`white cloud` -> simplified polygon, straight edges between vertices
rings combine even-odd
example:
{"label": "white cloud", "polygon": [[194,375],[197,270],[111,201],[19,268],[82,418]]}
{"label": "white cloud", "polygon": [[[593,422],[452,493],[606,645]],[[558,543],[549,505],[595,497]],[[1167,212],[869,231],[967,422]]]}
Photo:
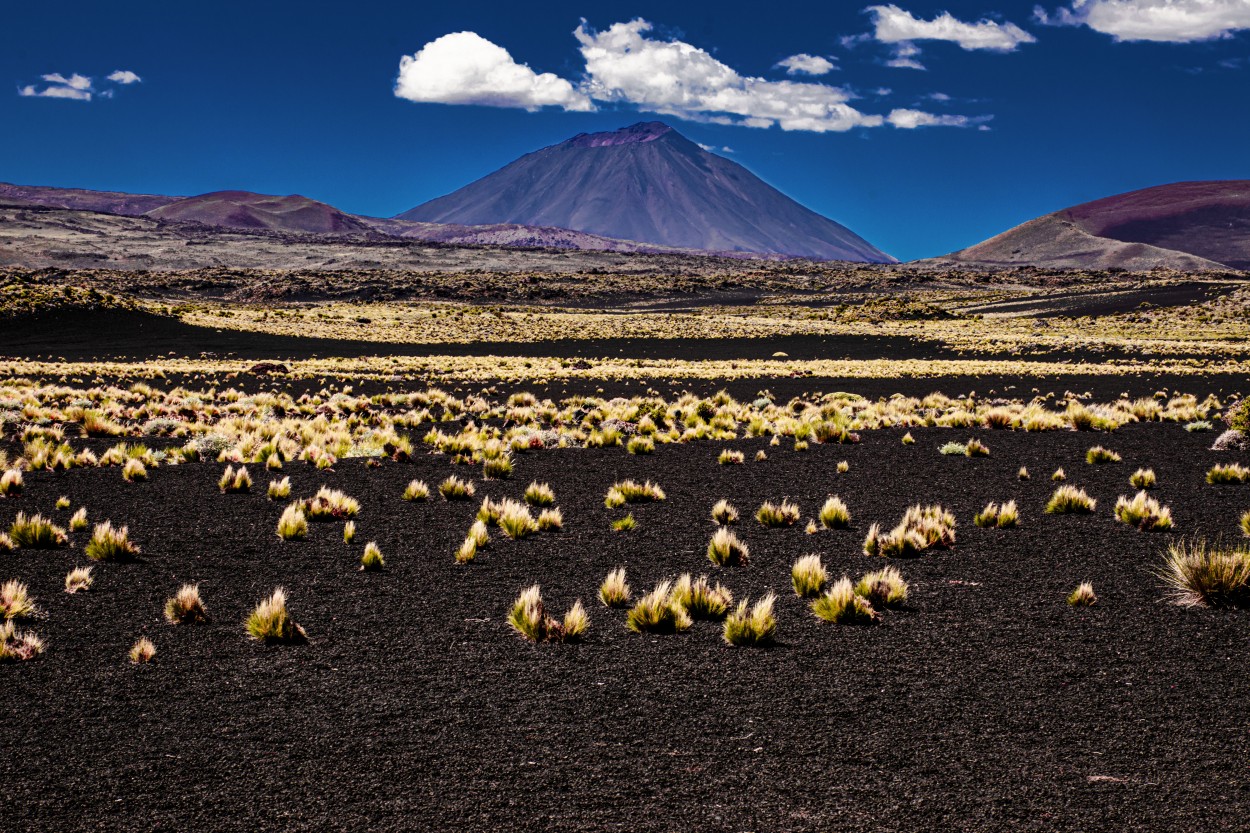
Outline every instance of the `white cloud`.
{"label": "white cloud", "polygon": [[974,118],[958,115],[939,115],[912,109],[895,109],[888,115],[887,120],[892,126],[902,129],[912,129],[933,126],[966,127],[981,124],[988,119],[982,117]]}
{"label": "white cloud", "polygon": [[823,56],[814,56],[803,52],[786,58],[778,62],[776,66],[785,69],[788,75],[802,75],[818,76],[827,74],[837,68],[835,64]]}
{"label": "white cloud", "polygon": [[517,107],[533,111],[545,106],[555,106],[574,111],[594,110],[593,102],[568,81],[550,73],[536,73],[526,65],[516,63],[505,49],[472,32],[459,32],[446,35],[427,44],[414,55],[405,55],[401,59],[393,94],[411,101],[451,104],[474,104],[501,107]]}
{"label": "white cloud", "polygon": [[67,77],[59,73],[51,73],[42,76],[42,80],[48,83],[40,89],[35,85],[27,85],[18,89],[19,96],[28,97],[39,97],[86,101],[91,101],[93,96],[92,78],[75,73]]}
{"label": "white cloud", "polygon": [[143,79],[131,70],[117,70],[107,76],[107,80],[123,85],[127,85],[139,82]]}
{"label": "white cloud", "polygon": [[905,41],[894,44],[893,57],[886,62],[886,66],[897,68],[906,68],[924,71],[926,67],[918,60],[921,50],[912,43]]}
{"label": "white cloud", "polygon": [[975,23],[960,21],[946,11],[931,20],[918,19],[894,4],[868,7],[865,11],[873,15],[875,39],[886,44],[925,40],[951,41],[966,50],[987,50],[1005,52],[1013,51],[1023,44],[1036,42],[1036,38],[1016,25],[985,19]]}
{"label": "white cloud", "polygon": [[584,22],[574,31],[586,63],[586,80],[582,88],[595,100],[627,102],[643,110],[683,118],[764,128],[776,125],[785,130],[800,130],[817,132],[844,131],[860,126],[878,126],[884,123],[881,116],[864,114],[848,104],[850,93],[839,87],[810,82],[776,81],[741,75],[703,50],[681,41],[661,41],[643,37],[652,27],[646,20],[636,19],[627,23],[617,23],[601,33],[588,30]]}
{"label": "white cloud", "polygon": [[1034,15],[1040,23],[1055,25],[1085,25],[1118,41],[1149,41],[1183,43],[1229,37],[1237,31],[1250,29],[1250,0],[1074,0],[1069,7],[1060,7],[1052,15],[1040,7],[1035,8]]}

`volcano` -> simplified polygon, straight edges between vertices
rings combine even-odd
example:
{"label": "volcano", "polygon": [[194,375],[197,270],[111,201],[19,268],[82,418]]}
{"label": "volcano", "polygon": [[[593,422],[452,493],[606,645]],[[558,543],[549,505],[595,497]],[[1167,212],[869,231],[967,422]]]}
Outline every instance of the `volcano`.
{"label": "volcano", "polygon": [[242,191],[219,191],[179,200],[146,212],[148,217],[175,222],[194,222],[215,227],[318,234],[366,233],[372,230],[366,223],[329,205],[300,196],[271,196]]}
{"label": "volcano", "polygon": [[398,215],[401,220],[463,225],[514,224],[565,228],[608,237],[681,248],[720,252],[738,252],[866,262],[891,262],[895,260],[843,226],[800,205],[736,163],[707,151],[661,122],[649,122],[606,133],[584,134],[526,155],[503,168],[458,190]]}

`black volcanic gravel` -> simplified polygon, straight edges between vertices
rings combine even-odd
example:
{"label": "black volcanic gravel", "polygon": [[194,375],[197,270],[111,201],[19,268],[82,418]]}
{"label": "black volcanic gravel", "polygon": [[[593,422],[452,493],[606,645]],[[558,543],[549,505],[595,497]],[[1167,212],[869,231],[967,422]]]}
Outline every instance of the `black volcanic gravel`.
{"label": "black volcanic gravel", "polygon": [[[1139,532],[1112,520],[1111,507],[1137,465],[1153,466],[1180,535],[1238,536],[1237,517],[1250,507],[1250,487],[1208,487],[1202,477],[1212,462],[1247,457],[1207,452],[1212,436],[1154,424],[1127,426],[1114,434],[975,432],[993,451],[989,458],[943,457],[936,448],[974,432],[913,428],[916,445],[904,447],[898,430],[867,432],[858,446],[814,446],[804,454],[751,439],[727,444],[748,453],[744,466],[716,466],[719,443],[662,446],[650,457],[629,457],[622,449],[553,451],[519,456],[513,481],[478,483],[480,494],[518,496],[532,478],[551,482],[567,520],[565,532],[512,543],[498,534],[471,566],[451,559],[478,504],[405,504],[398,495],[413,476],[434,485],[453,469],[443,457],[371,468],[354,459],[327,473],[290,463],[296,496],[327,483],[361,499],[357,544],[342,544],[342,523],[314,524],[306,543],[281,543],[273,533],[281,507],[264,498],[265,473],[254,467],[255,495],[220,495],[217,465],[160,467],[147,484],[124,484],[117,469],[28,474],[26,495],[0,502],[0,524],[22,510],[53,514],[58,495],[129,528],[145,552],[139,564],[97,566],[94,589],[71,597],[61,591],[63,575],[83,559],[84,533],[74,534],[74,550],[0,555],[0,579],[24,579],[47,616],[33,625],[48,641],[48,652],[34,662],[0,666],[4,828],[16,831],[636,830],[1245,831],[1250,810],[1248,612],[1180,609],[1164,602],[1155,571],[1171,535]],[[594,598],[607,571],[624,564],[636,594],[683,571],[714,571],[704,556],[711,505],[721,497],[738,505],[752,563],[717,574],[739,597],[777,591],[780,645],[768,650],[733,649],[705,622],[682,636],[637,636]],[[942,501],[960,520],[955,549],[897,563],[912,586],[908,607],[865,629],[817,622],[789,589],[789,565],[801,554],[820,551],[832,573],[856,576],[883,563],[859,554],[864,533],[873,520],[892,527],[909,503]],[[535,581],[559,612],[579,596],[590,608],[591,630],[581,645],[528,645],[509,632],[503,616],[519,589]],[[766,531],[748,519],[762,500],[790,496],[811,516],[830,491],[843,496],[853,513],[853,530],[805,535],[800,528]],[[313,639],[301,647],[263,647],[247,640],[241,624],[250,606],[279,584],[289,589],[291,610]],[[616,478],[657,480],[668,492],[667,502],[633,507],[638,529],[614,535],[602,495]],[[1042,515],[1058,465],[1100,501],[1089,517]],[[162,602],[186,581],[198,582],[213,620],[205,626],[164,625]],[[1019,530],[981,530],[970,519],[988,501],[1012,498],[1022,507]],[[1093,581],[1101,602],[1092,609],[1069,610],[1063,596],[1081,580]],[[365,541],[377,540],[389,565],[380,575],[355,571]],[[158,645],[152,665],[133,668],[124,655],[141,633]],[[1121,464],[1088,467],[1083,452],[1098,443],[1123,453]]]}

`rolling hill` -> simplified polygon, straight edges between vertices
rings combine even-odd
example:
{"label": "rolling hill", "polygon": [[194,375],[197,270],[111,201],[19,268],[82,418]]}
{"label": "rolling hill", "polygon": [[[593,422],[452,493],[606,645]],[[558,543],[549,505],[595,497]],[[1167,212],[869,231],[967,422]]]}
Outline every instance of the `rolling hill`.
{"label": "rolling hill", "polygon": [[146,217],[173,222],[193,222],[215,227],[315,234],[368,233],[372,228],[362,220],[323,203],[300,196],[271,196],[242,191],[220,191],[180,200],[146,212]]}

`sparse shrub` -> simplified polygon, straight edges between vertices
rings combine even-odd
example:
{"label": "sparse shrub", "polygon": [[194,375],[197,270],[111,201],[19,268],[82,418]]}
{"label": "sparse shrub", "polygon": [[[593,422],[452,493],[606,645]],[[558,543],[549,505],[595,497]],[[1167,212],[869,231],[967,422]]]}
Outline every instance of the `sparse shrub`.
{"label": "sparse shrub", "polygon": [[626,573],[625,568],[621,567],[609,573],[599,588],[599,599],[606,606],[610,608],[619,608],[624,607],[628,604],[631,594],[631,589],[626,580]]}
{"label": "sparse shrub", "polygon": [[266,460],[265,465],[266,469],[272,472],[281,471],[283,468],[282,458],[280,454],[271,454]]}
{"label": "sparse shrub", "polygon": [[1244,608],[1250,605],[1250,549],[1244,545],[1229,549],[1218,546],[1209,546],[1205,540],[1199,539],[1192,542],[1178,542],[1170,546],[1160,575],[1174,602],[1187,606],[1198,606]]}
{"label": "sparse shrub", "polygon": [[38,611],[34,603],[34,599],[29,595],[28,585],[13,578],[0,586],[0,617],[7,620],[29,618],[35,616]]}
{"label": "sparse shrub", "polygon": [[743,464],[745,460],[745,456],[743,452],[726,448],[721,451],[718,457],[718,464],[723,465],[734,465]]}
{"label": "sparse shrub", "polygon": [[490,539],[488,525],[483,521],[477,518],[471,526],[467,537],[472,539],[478,549],[485,549],[489,544]]}
{"label": "sparse shrub", "polygon": [[835,495],[829,497],[823,505],[819,513],[819,519],[822,526],[827,529],[844,529],[849,527],[851,519],[849,509],[841,499]]}
{"label": "sparse shrub", "polygon": [[989,456],[990,452],[989,448],[978,440],[974,438],[969,440],[965,447],[965,455],[968,457],[974,457]]}
{"label": "sparse shrub", "polygon": [[525,504],[505,498],[501,504],[501,509],[498,521],[498,525],[501,531],[511,539],[522,539],[540,530],[528,507]]}
{"label": "sparse shrub", "polygon": [[439,492],[446,501],[458,500],[470,500],[475,494],[475,486],[471,483],[452,475],[439,484]]}
{"label": "sparse shrub", "polygon": [[1141,491],[1131,500],[1125,496],[1119,496],[1114,509],[1114,516],[1123,523],[1135,526],[1144,531],[1165,531],[1171,529],[1173,525],[1170,509],[1148,495],[1146,491]]}
{"label": "sparse shrub", "polygon": [[145,664],[151,662],[154,658],[156,654],[156,647],[152,641],[146,637],[141,637],[134,644],[128,653],[129,659],[132,664]]}
{"label": "sparse shrub", "polygon": [[1217,464],[1210,469],[1206,476],[1207,483],[1215,485],[1222,484],[1241,484],[1250,481],[1250,469],[1237,463]]}
{"label": "sparse shrub", "polygon": [[28,549],[52,549],[65,546],[69,541],[65,531],[39,514],[29,517],[19,511],[9,531],[9,537],[17,547]]}
{"label": "sparse shrub", "polygon": [[1018,509],[1014,500],[1001,505],[993,502],[986,505],[982,511],[975,516],[974,521],[976,526],[984,528],[994,527],[1001,528],[1014,528],[1018,522]]}
{"label": "sparse shrub", "polygon": [[1088,582],[1083,582],[1076,587],[1067,597],[1067,603],[1071,606],[1092,606],[1098,601],[1092,584]]}
{"label": "sparse shrub", "polygon": [[854,593],[866,599],[875,607],[891,608],[900,606],[907,600],[908,586],[901,574],[896,568],[887,566],[883,569],[867,573],[861,577],[854,587]]}
{"label": "sparse shrub", "polygon": [[261,601],[252,611],[245,622],[246,631],[253,639],[269,644],[306,642],[307,635],[304,629],[290,618],[287,608],[287,598],[283,588],[277,587],[268,598]]}
{"label": "sparse shrub", "polygon": [[91,560],[112,562],[133,560],[140,552],[140,548],[128,539],[128,527],[114,528],[109,520],[95,526],[90,540],[85,547],[85,553]]}
{"label": "sparse shrub", "polygon": [[228,465],[219,482],[219,488],[222,493],[249,493],[253,482],[246,468],[241,466],[237,471]]}
{"label": "sparse shrub", "polygon": [[526,489],[523,497],[525,502],[531,506],[540,507],[549,507],[555,504],[555,494],[549,484],[533,481]]}
{"label": "sparse shrub", "polygon": [[679,633],[689,629],[694,622],[685,609],[671,598],[672,583],[666,581],[658,585],[635,604],[627,613],[626,626],[629,630],[638,633]]}
{"label": "sparse shrub", "polygon": [[1140,468],[1130,476],[1130,484],[1135,488],[1142,490],[1154,488],[1157,482],[1156,475],[1152,469]]}
{"label": "sparse shrub", "polygon": [[122,471],[123,479],[128,482],[134,483],[146,481],[148,476],[146,467],[140,460],[132,458],[126,461]]}
{"label": "sparse shrub", "polygon": [[8,498],[20,496],[24,487],[23,477],[21,471],[17,469],[9,469],[0,474],[0,497]]}
{"label": "sparse shrub", "polygon": [[903,436],[901,441],[903,445],[911,445],[915,443],[915,440],[911,433],[907,431]]}
{"label": "sparse shrub", "polygon": [[1184,427],[1187,432],[1203,432],[1210,431],[1214,428],[1211,422],[1203,420],[1199,420],[1197,421],[1189,422]]}
{"label": "sparse shrub", "polygon": [[489,526],[498,524],[499,517],[502,510],[501,504],[495,502],[487,495],[483,500],[476,515],[476,519]]}
{"label": "sparse shrub", "polygon": [[768,594],[748,609],[749,600],[743,599],[734,611],[725,618],[723,638],[729,644],[741,647],[766,647],[774,641],[777,622],[773,611],[775,596],[772,592]]}
{"label": "sparse shrub", "polygon": [[563,527],[563,519],[561,510],[558,508],[554,508],[544,509],[539,515],[537,522],[538,530],[544,532],[560,531]]}
{"label": "sparse shrub", "polygon": [[1061,466],[1053,473],[1051,478],[1053,482],[1066,482],[1066,475],[1064,470]]}
{"label": "sparse shrub", "polygon": [[1027,467],[1022,466],[1019,470],[1017,475],[1018,479],[1022,481],[1026,481],[1030,479],[1030,475]]}
{"label": "sparse shrub", "polygon": [[721,527],[712,537],[707,548],[707,556],[710,561],[718,566],[745,566],[749,561],[749,549],[746,544],[740,541],[734,533],[725,527]]}
{"label": "sparse shrub", "polygon": [[86,529],[88,525],[87,511],[85,507],[80,507],[71,517],[69,524],[69,530],[76,532]]}
{"label": "sparse shrub", "polygon": [[473,536],[469,535],[462,544],[455,554],[455,559],[457,563],[464,564],[471,562],[475,559],[479,545]]}
{"label": "sparse shrub", "polygon": [[307,518],[299,501],[287,506],[280,518],[277,527],[277,534],[280,539],[288,541],[305,539],[308,528]]}
{"label": "sparse shrub", "polygon": [[71,502],[67,496],[60,496],[56,502],[55,508],[62,511],[70,508]]}
{"label": "sparse shrub", "polygon": [[878,524],[872,524],[863,546],[864,553],[869,556],[902,557],[916,556],[931,548],[948,548],[954,545],[956,537],[956,520],[954,515],[939,505],[924,506],[914,505],[906,511],[900,523],[888,533],[882,533]]}
{"label": "sparse shrub", "polygon": [[366,544],[361,560],[360,570],[368,572],[381,571],[385,565],[385,561],[381,552],[376,543],[371,541]]}
{"label": "sparse shrub", "polygon": [[513,463],[510,455],[504,454],[499,456],[485,459],[483,462],[483,476],[487,479],[507,479],[511,477],[513,469]]}
{"label": "sparse shrub", "polygon": [[1096,499],[1092,498],[1081,488],[1065,485],[1056,489],[1046,507],[1045,512],[1051,514],[1088,514],[1094,511],[1097,503]]}
{"label": "sparse shrub", "polygon": [[428,500],[430,496],[430,491],[429,487],[424,481],[415,479],[408,483],[402,495],[402,499],[411,502],[419,502]]}
{"label": "sparse shrub", "polygon": [[43,641],[32,631],[17,632],[15,622],[5,619],[0,625],[0,663],[32,660],[43,652],[45,646]]}
{"label": "sparse shrub", "polygon": [[1116,452],[1101,446],[1095,446],[1088,450],[1086,456],[1086,463],[1092,465],[1101,464],[1116,463],[1121,461],[1121,456]]}
{"label": "sparse shrub", "polygon": [[207,611],[198,589],[198,585],[192,584],[183,584],[174,596],[167,600],[164,609],[165,620],[171,624],[190,624],[208,622]]}
{"label": "sparse shrub", "polygon": [[656,502],[666,500],[666,495],[662,488],[650,481],[640,484],[632,480],[626,480],[612,485],[605,496],[605,507],[610,508],[618,508],[628,503]]}
{"label": "sparse shrub", "polygon": [[7,533],[0,532],[0,553],[9,553],[14,552],[17,548],[17,546]]}
{"label": "sparse shrub", "polygon": [[828,580],[828,574],[818,554],[809,554],[796,560],[792,566],[792,585],[796,594],[801,597],[806,598],[816,596],[822,592]]}
{"label": "sparse shrub", "polygon": [[766,501],[760,506],[755,515],[757,521],[766,528],[774,528],[794,525],[800,518],[801,513],[797,505],[787,500],[783,499],[780,505],[774,504],[770,501]]}
{"label": "sparse shrub", "polygon": [[767,453],[763,449],[759,449],[754,457],[757,462],[767,460]]}
{"label": "sparse shrub", "polygon": [[516,633],[533,642],[569,642],[578,640],[588,630],[589,618],[579,599],[567,613],[562,622],[547,614],[543,602],[539,585],[534,585],[523,590],[514,603],[507,618],[508,623]]}
{"label": "sparse shrub", "polygon": [[355,522],[350,520],[345,523],[343,537],[344,543],[350,545],[354,540],[356,532],[356,526]]}
{"label": "sparse shrub", "polygon": [[797,440],[794,444],[794,452],[804,452],[808,450],[809,446],[808,442],[804,440]]}
{"label": "sparse shrub", "polygon": [[627,452],[632,455],[645,455],[652,454],[655,449],[655,445],[654,441],[650,436],[640,435],[635,435],[629,439],[626,445]]}
{"label": "sparse shrub", "polygon": [[636,521],[631,512],[623,518],[615,520],[611,522],[611,530],[618,532],[632,531],[636,526]]}
{"label": "sparse shrub", "polygon": [[836,467],[837,472],[841,474],[847,473],[850,469],[849,462],[844,460],[839,462]]}
{"label": "sparse shrub", "polygon": [[940,455],[948,456],[964,456],[967,452],[967,445],[953,441],[946,443],[939,448]]}
{"label": "sparse shrub", "polygon": [[285,500],[289,498],[291,491],[291,484],[289,476],[288,476],[279,481],[270,481],[267,491],[268,498],[273,501]]}
{"label": "sparse shrub", "polygon": [[739,513],[737,509],[726,500],[722,499],[717,502],[713,507],[711,513],[711,517],[714,522],[723,525],[727,525],[736,523],[739,517]]}
{"label": "sparse shrub", "polygon": [[358,501],[339,490],[322,486],[312,498],[305,499],[302,503],[305,514],[309,520],[320,522],[353,517],[358,513],[360,506]]}
{"label": "sparse shrub", "polygon": [[65,577],[65,593],[74,594],[80,591],[84,591],[89,589],[93,583],[92,571],[93,567],[88,566],[84,567],[77,567],[70,570]]}
{"label": "sparse shrub", "polygon": [[869,600],[857,593],[849,577],[843,576],[833,587],[810,603],[811,610],[820,619],[837,624],[870,624],[877,620],[878,615]]}
{"label": "sparse shrub", "polygon": [[707,576],[702,576],[697,580],[692,581],[690,573],[681,575],[673,586],[670,596],[671,602],[683,608],[692,619],[705,621],[722,619],[726,616],[733,601],[732,593],[718,582],[713,588]]}

